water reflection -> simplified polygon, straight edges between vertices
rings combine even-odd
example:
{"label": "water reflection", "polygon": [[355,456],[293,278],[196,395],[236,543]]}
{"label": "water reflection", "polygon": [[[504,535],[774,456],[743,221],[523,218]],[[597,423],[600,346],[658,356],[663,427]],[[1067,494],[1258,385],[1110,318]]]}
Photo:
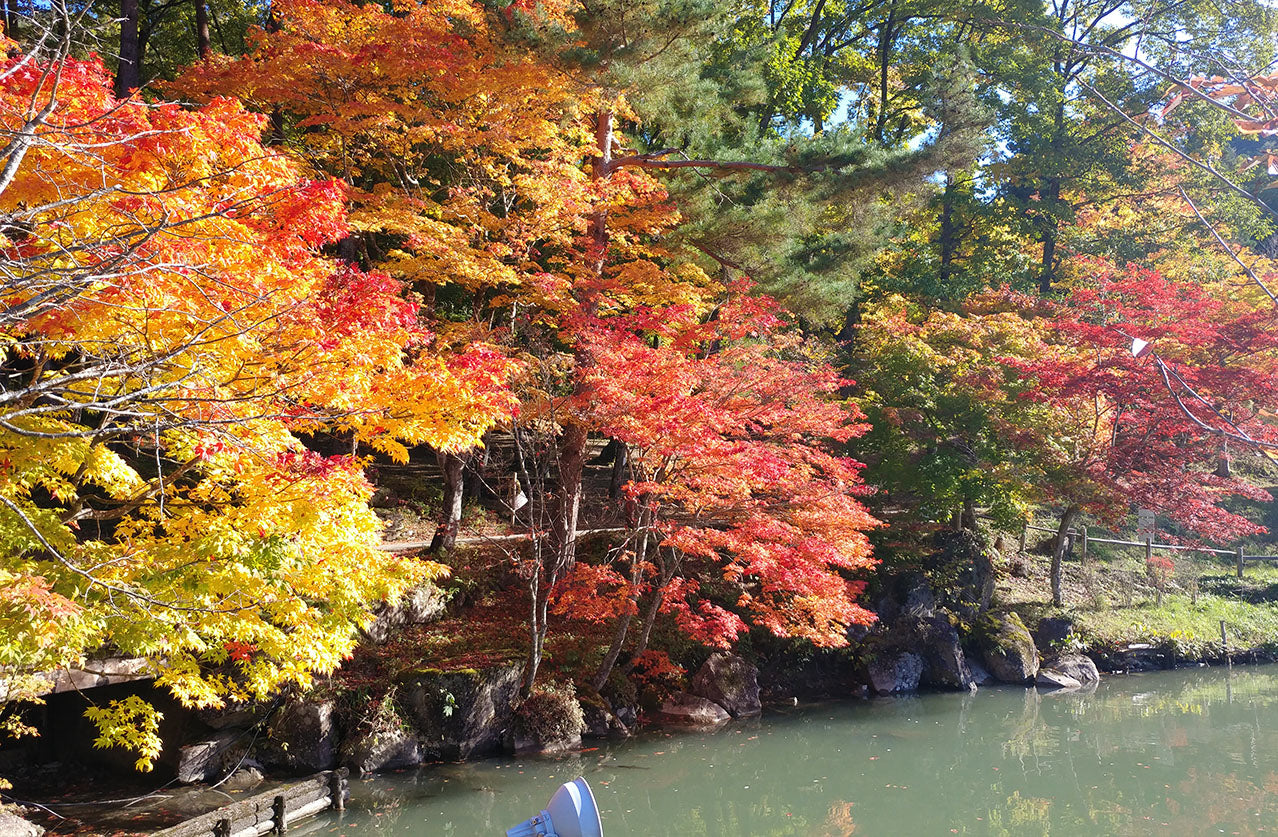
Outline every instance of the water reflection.
{"label": "water reflection", "polygon": [[802,707],[713,735],[662,735],[546,760],[500,760],[436,767],[354,783],[352,810],[289,833],[369,835],[497,835],[538,810],[559,783],[585,774],[597,795],[608,836],[722,837],[884,835],[1260,834],[1278,831],[1278,668],[1202,670],[1108,678],[1093,694],[1043,693],[1015,688]]}

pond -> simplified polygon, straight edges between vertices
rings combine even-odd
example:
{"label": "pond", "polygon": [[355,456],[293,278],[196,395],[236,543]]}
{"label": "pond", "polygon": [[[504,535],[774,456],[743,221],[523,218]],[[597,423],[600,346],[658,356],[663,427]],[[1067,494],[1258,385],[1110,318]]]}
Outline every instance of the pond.
{"label": "pond", "polygon": [[467,764],[439,765],[353,782],[350,808],[291,830],[290,834],[495,836],[539,811],[558,784],[585,775],[599,801],[606,837],[725,837],[881,835],[1143,835],[1254,834],[1278,832],[1278,666],[1252,668],[1184,670],[1107,678],[1092,694],[1053,693],[1007,687],[983,689],[973,694],[928,694],[915,697],[824,703],[765,713],[762,719],[709,734],[656,734],[621,743],[609,743],[561,758],[502,758]]}

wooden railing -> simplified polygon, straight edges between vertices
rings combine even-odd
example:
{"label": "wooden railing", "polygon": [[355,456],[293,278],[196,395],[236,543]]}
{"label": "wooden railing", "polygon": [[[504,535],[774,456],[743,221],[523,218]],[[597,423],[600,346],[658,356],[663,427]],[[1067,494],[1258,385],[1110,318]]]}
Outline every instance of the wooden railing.
{"label": "wooden railing", "polygon": [[[1242,578],[1246,562],[1261,562],[1278,561],[1278,555],[1246,555],[1242,546],[1229,550],[1171,544],[1154,543],[1151,536],[1139,541],[1089,537],[1086,526],[1082,526],[1077,529],[1070,529],[1066,535],[1072,539],[1080,539],[1081,545],[1082,559],[1086,560],[1088,554],[1089,544],[1096,543],[1112,545],[1139,547],[1144,548],[1146,561],[1150,559],[1154,550],[1190,551],[1234,557],[1237,577]],[[1035,526],[1030,524],[1025,527],[1026,532],[1035,531],[1057,534],[1057,530]],[[1022,552],[1025,546],[1026,533],[1022,533],[1021,542]]]}
{"label": "wooden railing", "polygon": [[296,822],[329,809],[342,810],[349,795],[348,770],[339,768],[262,793],[185,821],[177,825],[154,833],[154,837],[259,837],[266,834],[283,834]]}

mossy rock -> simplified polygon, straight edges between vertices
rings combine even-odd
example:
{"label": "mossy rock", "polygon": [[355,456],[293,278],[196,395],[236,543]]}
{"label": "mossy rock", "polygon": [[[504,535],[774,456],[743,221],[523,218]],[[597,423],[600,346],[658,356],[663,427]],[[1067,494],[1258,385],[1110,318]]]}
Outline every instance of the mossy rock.
{"label": "mossy rock", "polygon": [[974,633],[974,639],[981,651],[987,669],[1000,682],[1024,684],[1034,681],[1039,669],[1039,657],[1033,638],[1021,619],[1015,612],[987,614],[978,621]]}
{"label": "mossy rock", "polygon": [[507,664],[484,669],[463,669],[452,671],[424,669],[401,676],[400,681],[401,704],[407,719],[417,732],[427,759],[457,760],[500,752],[503,738],[510,727],[515,704],[522,678],[523,665]]}

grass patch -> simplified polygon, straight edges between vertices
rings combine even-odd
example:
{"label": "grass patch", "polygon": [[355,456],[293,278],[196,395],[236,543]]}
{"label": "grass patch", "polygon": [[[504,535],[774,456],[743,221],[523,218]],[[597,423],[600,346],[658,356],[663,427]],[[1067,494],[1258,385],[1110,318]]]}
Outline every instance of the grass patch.
{"label": "grass patch", "polygon": [[1160,607],[1148,602],[1128,607],[1099,610],[1078,610],[1071,613],[1083,640],[1089,644],[1116,647],[1132,643],[1142,643],[1173,648],[1179,657],[1186,659],[1216,658],[1220,655],[1220,622],[1226,623],[1230,647],[1234,650],[1278,647],[1278,610],[1273,605],[1201,593],[1196,604],[1191,602],[1188,596],[1167,595]]}

